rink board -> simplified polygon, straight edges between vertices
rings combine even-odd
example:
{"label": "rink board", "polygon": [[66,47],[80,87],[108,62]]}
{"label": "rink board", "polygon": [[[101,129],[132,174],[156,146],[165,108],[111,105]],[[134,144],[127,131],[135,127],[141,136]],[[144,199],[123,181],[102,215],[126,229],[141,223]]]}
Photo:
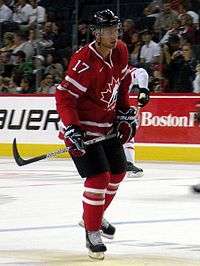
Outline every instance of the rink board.
{"label": "rink board", "polygon": [[[189,146],[191,147],[183,146],[148,146],[136,144],[135,151],[136,149],[136,161],[163,161],[186,162],[200,162],[200,147],[196,146],[197,147]],[[20,155],[25,158],[39,155],[48,153],[64,147],[63,145],[57,145],[35,144],[19,144],[18,147]],[[12,157],[12,144],[4,144],[0,143],[0,156],[5,157]],[[69,153],[65,153],[57,157],[61,158],[69,158]]]}
{"label": "rink board", "polygon": [[[193,94],[161,94],[155,94],[151,96],[151,100],[149,104],[141,109],[140,118],[140,126],[135,138],[136,146],[136,160],[149,161],[168,161],[191,162],[200,162],[200,127],[195,124],[194,119],[196,104],[200,102],[200,96]],[[63,147],[62,141],[58,139],[59,126],[60,122],[56,110],[54,97],[45,95],[10,95],[2,95],[0,98],[0,156],[12,157],[12,142],[15,137],[19,146],[20,154],[24,157],[28,157],[37,156],[41,154],[51,152]],[[136,95],[130,95],[130,104],[135,105]],[[59,157],[69,157],[69,154],[63,154]]]}

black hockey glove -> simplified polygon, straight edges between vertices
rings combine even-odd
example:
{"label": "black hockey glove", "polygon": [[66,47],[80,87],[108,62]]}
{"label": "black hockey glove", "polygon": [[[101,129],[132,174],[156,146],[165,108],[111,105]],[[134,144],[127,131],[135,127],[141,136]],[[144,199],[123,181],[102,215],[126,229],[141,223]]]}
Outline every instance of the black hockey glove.
{"label": "black hockey glove", "polygon": [[197,126],[199,126],[200,124],[200,103],[197,103],[196,106],[196,112],[194,116],[194,120]]}
{"label": "black hockey glove", "polygon": [[149,95],[150,95],[149,89],[145,88],[141,88],[139,89],[138,102],[138,106],[142,107],[146,105],[149,101],[150,97]]}
{"label": "black hockey glove", "polygon": [[70,125],[66,127],[64,135],[64,140],[66,145],[69,149],[69,152],[72,156],[77,157],[83,156],[85,153],[85,146],[83,140],[84,135],[83,133],[78,126],[72,125]]}
{"label": "black hockey glove", "polygon": [[134,108],[130,108],[125,112],[124,112],[120,110],[117,111],[116,122],[116,126],[117,134],[120,139],[121,143],[123,144],[127,142],[133,137],[135,136],[136,132],[137,123],[136,116],[137,110]]}
{"label": "black hockey glove", "polygon": [[196,112],[198,113],[195,113],[194,120],[195,118],[195,123],[198,125],[200,125],[200,112]]}

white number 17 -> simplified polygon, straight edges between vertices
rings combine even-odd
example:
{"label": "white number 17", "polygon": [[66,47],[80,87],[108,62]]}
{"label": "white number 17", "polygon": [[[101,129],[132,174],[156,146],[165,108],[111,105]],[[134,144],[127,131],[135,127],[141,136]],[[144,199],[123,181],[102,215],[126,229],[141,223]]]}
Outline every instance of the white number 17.
{"label": "white number 17", "polygon": [[77,72],[78,73],[80,73],[87,70],[88,68],[89,70],[89,66],[85,63],[80,60],[78,60],[78,61],[74,67],[71,69]]}

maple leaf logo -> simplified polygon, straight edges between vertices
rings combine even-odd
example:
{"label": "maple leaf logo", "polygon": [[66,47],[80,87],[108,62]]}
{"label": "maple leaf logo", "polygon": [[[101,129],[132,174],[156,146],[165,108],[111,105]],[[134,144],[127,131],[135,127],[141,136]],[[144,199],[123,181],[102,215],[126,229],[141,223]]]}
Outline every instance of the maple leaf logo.
{"label": "maple leaf logo", "polygon": [[114,77],[112,77],[112,79],[111,83],[107,83],[106,90],[107,91],[101,92],[101,94],[102,96],[100,100],[106,103],[107,105],[107,109],[111,110],[114,109],[114,108],[116,104],[118,92],[118,90],[120,83],[118,78],[116,81]]}

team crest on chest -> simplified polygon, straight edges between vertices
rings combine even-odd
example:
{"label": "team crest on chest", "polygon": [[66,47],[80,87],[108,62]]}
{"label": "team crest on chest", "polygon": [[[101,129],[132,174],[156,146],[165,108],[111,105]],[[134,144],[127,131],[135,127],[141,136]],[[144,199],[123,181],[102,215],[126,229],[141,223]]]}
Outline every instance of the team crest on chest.
{"label": "team crest on chest", "polygon": [[115,108],[116,103],[117,99],[119,84],[120,86],[119,77],[116,81],[114,77],[112,77],[112,79],[111,83],[107,83],[106,88],[105,86],[106,90],[103,92],[101,92],[102,97],[99,99],[107,104],[106,110],[107,109],[111,110]]}

